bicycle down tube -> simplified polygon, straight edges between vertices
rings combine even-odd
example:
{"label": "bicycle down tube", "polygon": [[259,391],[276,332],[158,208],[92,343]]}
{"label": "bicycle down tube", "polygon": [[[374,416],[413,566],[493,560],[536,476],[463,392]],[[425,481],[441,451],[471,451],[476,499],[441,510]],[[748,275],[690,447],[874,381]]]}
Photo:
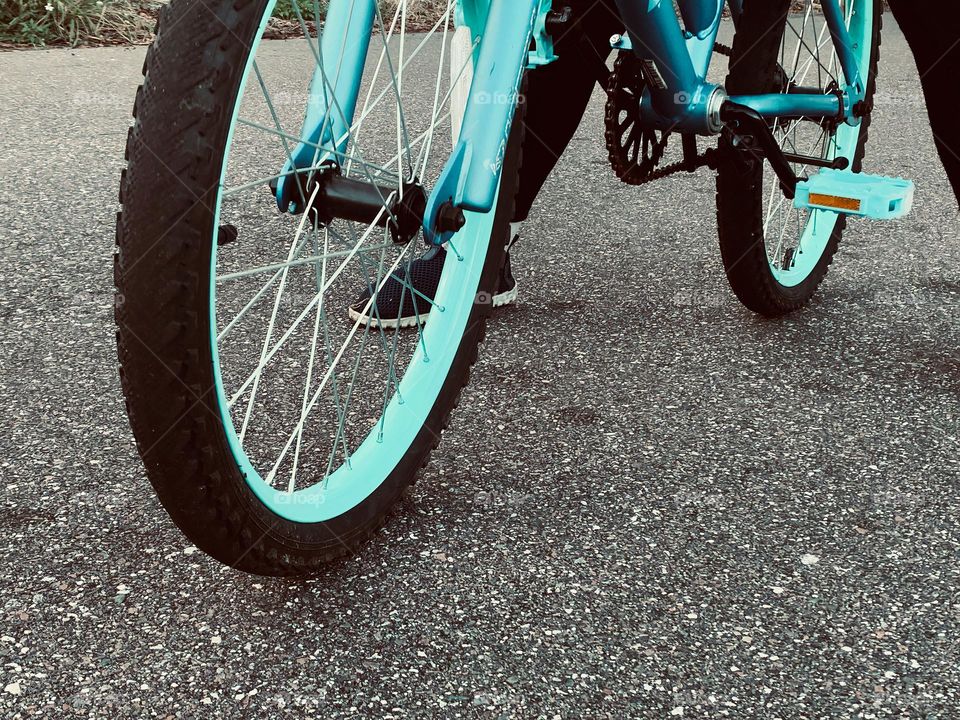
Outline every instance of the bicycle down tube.
{"label": "bicycle down tube", "polygon": [[[855,124],[852,108],[864,98],[865,86],[838,0],[823,0],[822,9],[847,84],[834,94],[811,93],[800,87],[786,94],[765,94],[727,97],[722,88],[705,80],[722,14],[724,0],[679,0],[680,13],[686,27],[682,28],[672,2],[659,0],[616,0],[634,53],[639,58],[653,90],[643,99],[642,110],[655,126],[712,135],[720,130],[719,110],[724,99],[748,107],[763,117],[833,117]],[[730,2],[732,16],[736,21],[741,11],[741,0]],[[850,23],[861,21],[855,14]]]}

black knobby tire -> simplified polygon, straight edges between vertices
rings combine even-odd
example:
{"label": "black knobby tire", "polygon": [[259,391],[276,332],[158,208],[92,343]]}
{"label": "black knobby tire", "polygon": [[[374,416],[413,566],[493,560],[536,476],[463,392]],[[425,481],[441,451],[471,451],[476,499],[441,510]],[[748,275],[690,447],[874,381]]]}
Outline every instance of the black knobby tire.
{"label": "black knobby tire", "polygon": [[[846,216],[841,215],[817,264],[806,279],[794,286],[780,284],[771,270],[764,238],[764,172],[773,173],[748,153],[724,153],[717,175],[717,213],[720,250],[728,281],[736,296],[748,309],[767,317],[778,317],[794,311],[808,303],[823,280],[837,250],[846,222]],[[747,0],[734,40],[726,89],[730,95],[762,93],[776,91],[777,59],[783,32],[791,6],[790,0]],[[874,0],[873,42],[865,97],[871,104],[876,89],[882,20],[882,2]],[[862,127],[851,167],[855,173],[861,169],[871,119],[869,114],[862,118]],[[729,149],[728,139],[721,136],[721,150]]]}
{"label": "black knobby tire", "polygon": [[[381,526],[436,446],[467,381],[484,335],[490,304],[475,303],[449,373],[425,423],[402,459],[379,487],[354,508],[323,523],[295,523],[274,514],[260,502],[242,476],[228,444],[218,410],[211,345],[209,291],[216,199],[228,132],[248,55],[267,4],[265,0],[175,0],[162,11],[155,41],[147,53],[126,150],[127,165],[121,180],[115,264],[117,342],[121,378],[131,425],[152,486],[173,520],[195,545],[227,565],[258,574],[285,575],[309,573],[328,561],[349,553]],[[478,297],[493,295],[514,209],[524,124],[518,120],[508,146],[491,240],[478,288]]]}

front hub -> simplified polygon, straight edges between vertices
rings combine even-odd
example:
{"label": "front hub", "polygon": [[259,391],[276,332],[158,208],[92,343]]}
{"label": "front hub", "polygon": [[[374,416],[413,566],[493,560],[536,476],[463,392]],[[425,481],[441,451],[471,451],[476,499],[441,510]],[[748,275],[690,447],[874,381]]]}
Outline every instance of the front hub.
{"label": "front hub", "polygon": [[[323,227],[338,219],[389,228],[393,241],[399,244],[406,244],[416,235],[422,225],[427,202],[425,190],[416,178],[403,184],[401,188],[379,185],[367,180],[360,180],[344,177],[338,164],[330,163],[309,176],[305,172],[296,176],[295,194],[299,196],[292,205],[296,212],[301,212],[310,204],[310,218]],[[309,203],[311,196],[314,203]]]}

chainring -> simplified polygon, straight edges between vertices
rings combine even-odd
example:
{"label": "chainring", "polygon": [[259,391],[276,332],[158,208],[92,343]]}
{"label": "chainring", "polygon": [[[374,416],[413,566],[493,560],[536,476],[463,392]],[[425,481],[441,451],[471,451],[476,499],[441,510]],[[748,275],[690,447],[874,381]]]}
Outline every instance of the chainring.
{"label": "chainring", "polygon": [[662,159],[670,136],[670,131],[662,131],[641,127],[640,104],[646,84],[639,61],[632,52],[620,52],[607,82],[607,98],[605,112],[605,138],[609,161],[617,177],[626,184],[638,185],[647,181]]}

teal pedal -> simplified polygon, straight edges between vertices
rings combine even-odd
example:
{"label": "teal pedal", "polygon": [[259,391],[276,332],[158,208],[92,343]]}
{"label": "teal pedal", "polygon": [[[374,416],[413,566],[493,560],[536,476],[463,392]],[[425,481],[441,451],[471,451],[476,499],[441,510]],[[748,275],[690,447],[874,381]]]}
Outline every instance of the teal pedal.
{"label": "teal pedal", "polygon": [[800,209],[817,209],[881,220],[898,218],[907,214],[912,208],[914,193],[914,183],[910,180],[858,173],[847,170],[824,169],[808,179],[797,184],[793,207]]}

